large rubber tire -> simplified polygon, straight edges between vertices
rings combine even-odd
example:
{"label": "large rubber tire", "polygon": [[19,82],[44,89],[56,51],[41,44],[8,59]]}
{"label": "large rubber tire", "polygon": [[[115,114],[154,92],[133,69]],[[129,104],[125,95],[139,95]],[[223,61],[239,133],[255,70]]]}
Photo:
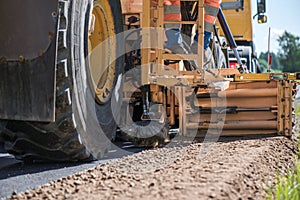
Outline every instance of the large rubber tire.
{"label": "large rubber tire", "polygon": [[[115,59],[114,63],[108,66],[107,81],[112,82],[109,84],[104,84],[105,95],[105,101],[101,102],[95,100],[95,90],[91,80],[91,75],[88,56],[89,52],[88,42],[91,13],[95,4],[97,4],[99,10],[104,18],[104,27],[106,25],[108,37],[112,37],[109,42],[112,42],[107,52],[113,52],[117,55],[121,55],[122,45],[119,40],[114,37],[117,34],[122,32],[122,22],[121,9],[119,0],[59,0],[59,22],[56,79],[56,101],[55,122],[51,123],[8,121],[6,128],[2,134],[5,140],[5,147],[8,152],[15,155],[17,159],[30,160],[71,161],[84,161],[101,158],[110,145],[112,139],[115,135],[118,119],[117,115],[121,104],[121,91],[123,60],[122,56]],[[106,56],[106,54],[98,56]]]}

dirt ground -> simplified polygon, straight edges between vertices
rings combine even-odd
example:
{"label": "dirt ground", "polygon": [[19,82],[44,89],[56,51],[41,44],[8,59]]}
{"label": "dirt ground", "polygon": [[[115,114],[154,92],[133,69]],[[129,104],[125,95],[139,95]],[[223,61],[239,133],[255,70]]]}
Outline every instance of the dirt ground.
{"label": "dirt ground", "polygon": [[228,138],[213,144],[206,155],[200,153],[208,147],[204,143],[200,143],[149,150],[123,158],[107,164],[105,164],[78,174],[55,181],[34,190],[25,192],[24,194],[15,194],[10,199],[130,199],[263,199],[265,194],[266,189],[274,184],[276,175],[285,173],[287,169],[293,166],[295,155],[295,142],[284,137],[254,138],[247,138]]}

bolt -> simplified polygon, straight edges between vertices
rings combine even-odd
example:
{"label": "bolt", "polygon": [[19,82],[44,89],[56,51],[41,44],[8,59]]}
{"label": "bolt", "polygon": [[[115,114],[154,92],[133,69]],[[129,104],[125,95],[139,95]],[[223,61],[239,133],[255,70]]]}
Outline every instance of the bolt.
{"label": "bolt", "polygon": [[25,60],[24,56],[20,55],[18,60],[20,61],[18,62],[24,62]]}
{"label": "bolt", "polygon": [[38,55],[39,57],[43,56],[44,52],[45,51],[41,50],[38,52]]}
{"label": "bolt", "polygon": [[48,32],[48,38],[51,39],[54,37],[54,36],[53,32]]}
{"label": "bolt", "polygon": [[0,57],[0,62],[3,63],[7,61],[5,57]]}
{"label": "bolt", "polygon": [[56,17],[57,15],[58,14],[54,11],[53,13],[52,11],[52,17]]}

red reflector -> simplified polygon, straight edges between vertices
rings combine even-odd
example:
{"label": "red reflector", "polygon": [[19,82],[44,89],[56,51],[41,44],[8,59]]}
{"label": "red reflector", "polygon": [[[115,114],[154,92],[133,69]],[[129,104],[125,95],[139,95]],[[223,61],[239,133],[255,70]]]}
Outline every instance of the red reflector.
{"label": "red reflector", "polygon": [[270,53],[268,56],[268,65],[270,65],[271,67],[272,63],[272,55]]}
{"label": "red reflector", "polygon": [[237,64],[236,62],[230,62],[229,67],[231,68],[235,68]]}

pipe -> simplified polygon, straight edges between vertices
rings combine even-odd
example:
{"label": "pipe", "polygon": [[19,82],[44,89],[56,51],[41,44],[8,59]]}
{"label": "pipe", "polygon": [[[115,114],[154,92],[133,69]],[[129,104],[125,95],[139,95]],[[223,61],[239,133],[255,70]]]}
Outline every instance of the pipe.
{"label": "pipe", "polygon": [[247,73],[247,70],[243,68],[242,62],[239,55],[237,50],[237,46],[232,34],[229,27],[224,15],[222,9],[220,8],[217,16],[222,29],[226,38],[228,42],[230,47],[233,51],[239,65],[239,67],[238,69],[240,73]]}

